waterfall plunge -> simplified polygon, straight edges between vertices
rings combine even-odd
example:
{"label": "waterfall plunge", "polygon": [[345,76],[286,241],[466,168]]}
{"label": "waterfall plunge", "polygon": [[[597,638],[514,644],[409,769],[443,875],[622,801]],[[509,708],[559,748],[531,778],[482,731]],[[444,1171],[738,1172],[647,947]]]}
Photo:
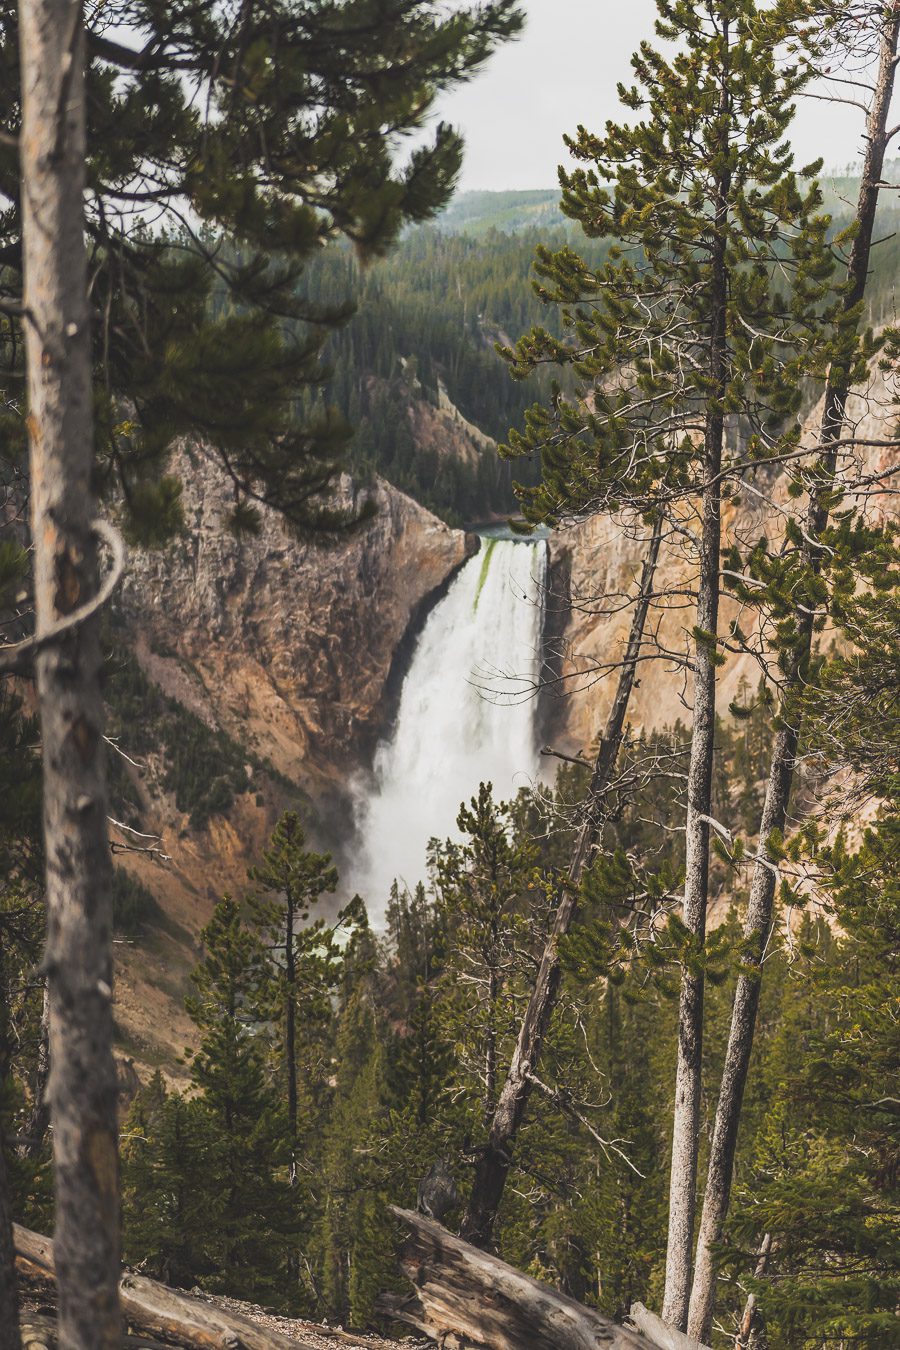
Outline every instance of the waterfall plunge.
{"label": "waterfall plunge", "polygon": [[542,601],[547,559],[547,544],[484,538],[480,552],[467,562],[426,621],[402,687],[397,717],[391,735],[376,750],[373,780],[359,794],[359,850],[349,885],[363,895],[376,926],[382,917],[393,878],[412,887],[424,876],[427,840],[456,835],[455,822],[460,803],[474,795],[480,781],[492,781],[497,800],[509,799],[537,777],[539,760],[533,680],[537,676],[543,625]]}

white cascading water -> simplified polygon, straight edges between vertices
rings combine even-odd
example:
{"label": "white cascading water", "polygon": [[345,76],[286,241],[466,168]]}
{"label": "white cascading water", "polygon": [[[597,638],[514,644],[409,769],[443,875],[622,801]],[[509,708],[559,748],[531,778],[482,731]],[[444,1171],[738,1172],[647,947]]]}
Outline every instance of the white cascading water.
{"label": "white cascading water", "polygon": [[425,878],[426,847],[430,838],[457,837],[455,823],[460,803],[476,794],[480,781],[492,781],[496,800],[507,800],[538,777],[535,687],[543,629],[542,605],[547,555],[547,542],[518,542],[501,538],[484,538],[479,553],[467,562],[427,619],[402,686],[397,716],[391,735],[376,750],[373,778],[359,794],[358,819],[359,851],[349,884],[365,898],[373,923],[380,924],[394,878],[411,887]]}

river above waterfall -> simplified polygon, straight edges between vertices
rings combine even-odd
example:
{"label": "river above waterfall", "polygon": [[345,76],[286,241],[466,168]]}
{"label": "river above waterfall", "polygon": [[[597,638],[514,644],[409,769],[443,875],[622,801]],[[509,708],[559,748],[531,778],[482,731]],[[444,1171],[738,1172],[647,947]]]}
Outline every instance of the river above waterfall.
{"label": "river above waterfall", "polygon": [[456,836],[455,821],[461,802],[476,794],[480,780],[493,782],[496,799],[508,799],[536,779],[539,764],[536,687],[543,631],[543,597],[547,558],[547,542],[501,537],[484,535],[480,551],[465,564],[430,614],[418,639],[402,688],[393,729],[377,748],[371,776],[358,788],[356,865],[352,869],[349,884],[365,898],[374,924],[380,923],[394,878],[411,888],[425,877],[428,840]]}

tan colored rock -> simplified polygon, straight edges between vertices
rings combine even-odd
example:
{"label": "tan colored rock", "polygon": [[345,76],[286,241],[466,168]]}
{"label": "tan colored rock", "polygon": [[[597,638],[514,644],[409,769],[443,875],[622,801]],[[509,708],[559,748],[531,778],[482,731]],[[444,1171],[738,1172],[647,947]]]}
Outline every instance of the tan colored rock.
{"label": "tan colored rock", "polygon": [[[645,527],[626,520],[596,517],[559,529],[551,540],[551,616],[567,610],[567,618],[559,626],[560,675],[547,695],[549,732],[557,746],[569,754],[590,749],[604,723],[614,691],[616,672],[607,670],[624,648],[631,614],[620,598],[633,589],[640,570]],[[894,445],[863,445],[843,451],[849,476],[883,474],[896,460],[895,430],[898,414],[898,377],[875,368],[866,387],[857,388],[848,403],[848,436],[871,441],[893,441]],[[784,535],[785,510],[790,504],[786,474],[760,468],[741,492],[739,502],[723,504],[723,548],[736,539],[745,545],[764,533],[776,547]],[[685,653],[694,621],[692,605],[684,593],[693,587],[693,565],[681,541],[674,539],[662,551],[656,584],[666,595],[656,607],[653,621],[661,647],[668,652]],[[680,719],[690,726],[690,686],[678,665],[664,658],[644,664],[631,702],[629,719],[634,730],[656,730]],[[744,683],[755,691],[762,669],[752,655],[729,655],[719,684],[719,714],[724,714]],[[896,498],[887,491],[895,479],[871,482],[863,498],[847,499],[841,509],[863,505],[872,518],[897,514]],[[757,633],[756,617],[723,596],[719,629],[723,635],[734,618],[748,636]],[[821,411],[817,406],[805,421],[803,445],[815,445]]]}
{"label": "tan colored rock", "polygon": [[[204,456],[183,451],[173,466],[184,482],[185,535],[160,552],[134,552],[118,603],[134,653],[150,680],[213,728],[221,728],[256,761],[266,761],[298,787],[293,797],[283,784],[238,796],[226,816],[213,816],[204,830],[195,831],[162,787],[152,762],[136,776],[145,808],[140,829],[160,835],[157,853],[123,852],[115,860],[151,888],[164,914],[151,933],[117,940],[116,1019],[122,1048],[146,1074],[159,1064],[176,1079],[186,1072],[177,1061],[194,1032],[182,1008],[188,974],[199,954],[198,936],[218,896],[245,890],[247,865],[258,858],[281,808],[307,795],[319,809],[320,829],[314,842],[328,847],[349,828],[346,782],[372,750],[389,711],[389,676],[397,653],[431,597],[475,548],[475,539],[448,527],[405,495],[379,480],[372,489],[377,513],[369,523],[326,547],[298,540],[275,512],[263,509],[259,535],[238,540],[222,524],[233,503],[230,484],[220,469]],[[347,478],[340,493],[346,506],[362,504]],[[113,833],[120,843],[134,843],[126,833]]]}
{"label": "tan colored rock", "polygon": [[[372,490],[377,512],[372,522],[328,547],[298,540],[275,512],[263,510],[259,536],[238,540],[225,530],[222,523],[232,505],[231,486],[224,474],[205,457],[183,453],[174,468],[184,479],[185,536],[160,553],[139,553],[132,559],[121,602],[131,622],[141,663],[157,684],[212,725],[219,726],[290,778],[305,784],[336,780],[359,761],[380,730],[387,681],[394,655],[419,606],[467,556],[472,544],[461,531],[452,530],[411,499],[379,480]],[[344,479],[340,496],[348,506],[359,505],[363,496]]]}

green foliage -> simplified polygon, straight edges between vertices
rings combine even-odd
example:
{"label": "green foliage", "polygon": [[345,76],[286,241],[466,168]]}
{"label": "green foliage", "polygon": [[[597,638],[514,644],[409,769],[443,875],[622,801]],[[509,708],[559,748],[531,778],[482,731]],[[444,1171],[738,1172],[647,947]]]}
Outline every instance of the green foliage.
{"label": "green foliage", "polygon": [[898,1165],[895,1088],[900,1065],[895,1029],[897,1010],[897,958],[900,918],[897,860],[900,855],[900,822],[894,809],[866,834],[860,848],[850,853],[840,842],[822,857],[837,936],[807,921],[793,973],[793,987],[772,1042],[764,1072],[772,1085],[770,1104],[755,1141],[751,1165],[745,1174],[732,1233],[737,1244],[750,1241],[752,1232],[771,1231],[777,1257],[775,1278],[755,1282],[775,1343],[836,1345],[851,1340],[878,1348],[893,1343],[898,1286],[895,1257],[900,1218],[896,1181]]}
{"label": "green foliage", "polygon": [[671,56],[644,43],[632,60],[634,86],[618,88],[629,117],[598,136],[581,127],[566,142],[579,167],[560,171],[563,210],[590,239],[608,241],[608,256],[599,266],[567,244],[537,249],[537,294],[562,320],[562,336],[541,325],[502,352],[517,379],[550,362],[576,377],[574,397],[561,388],[528,411],[523,429],[510,431],[508,455],[541,457],[541,484],[518,492],[528,519],[553,523],[568,515],[630,507],[646,515],[657,500],[672,501],[697,490],[698,463],[708,439],[721,437],[723,419],[747,431],[746,463],[764,462],[796,443],[804,375],[821,378],[832,352],[832,269],[820,192],[806,171],[796,174],[785,137],[802,77],[792,65],[776,65],[775,48],[784,31],[752,0],[698,7],[681,0],[660,0],[657,33],[674,44]]}
{"label": "green foliage", "polygon": [[[165,469],[176,440],[193,437],[218,454],[243,502],[267,501],[307,532],[337,525],[327,497],[347,445],[348,425],[335,408],[301,409],[302,395],[325,378],[319,357],[326,333],[347,318],[347,304],[320,306],[303,293],[302,271],[326,241],[343,236],[366,261],[382,256],[406,225],[428,220],[447,202],[460,167],[463,143],[443,122],[402,161],[397,142],[421,130],[439,93],[471,78],[494,48],[519,30],[523,17],[508,0],[447,11],[430,0],[333,0],[298,5],[266,0],[239,14],[230,6],[198,9],[186,0],[165,4],[126,0],[116,8],[115,37],[102,16],[87,13],[87,229],[91,249],[98,480],[121,494],[131,537],[150,544],[181,525],[177,486]],[[0,298],[17,303],[22,295],[17,139],[21,129],[16,5],[0,4],[0,123],[4,144],[0,157]],[[21,364],[21,322],[5,305],[0,321],[0,350],[7,372],[17,378]],[[3,413],[20,445],[25,426]]]}

